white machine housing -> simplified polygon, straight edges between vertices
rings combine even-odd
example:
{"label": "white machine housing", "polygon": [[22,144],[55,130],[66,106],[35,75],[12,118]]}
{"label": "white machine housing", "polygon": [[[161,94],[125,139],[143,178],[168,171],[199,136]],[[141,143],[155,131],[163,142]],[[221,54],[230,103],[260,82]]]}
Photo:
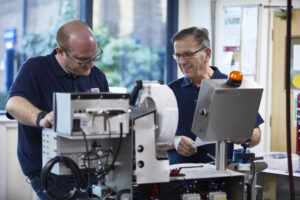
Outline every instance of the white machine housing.
{"label": "white machine housing", "polygon": [[[175,96],[171,89],[167,86],[157,82],[143,82],[143,88],[139,100],[138,105],[141,115],[134,117],[134,113],[131,118],[135,135],[135,149],[137,150],[135,155],[136,159],[136,168],[135,172],[137,184],[141,184],[163,182],[170,182],[169,169],[169,159],[157,159],[156,154],[156,147],[161,148],[171,143],[174,139],[178,121],[178,110],[177,101]],[[139,151],[140,148],[144,149],[143,151]],[[155,173],[155,176],[152,174]]]}
{"label": "white machine housing", "polygon": [[159,83],[153,82],[143,82],[143,89],[140,95],[138,104],[141,108],[141,106],[147,107],[148,102],[147,99],[151,99],[155,105],[156,111],[156,122],[157,126],[156,135],[156,146],[163,146],[169,144],[174,138],[176,132],[178,121],[178,110],[177,101],[175,96],[172,90],[167,86]]}
{"label": "white machine housing", "polygon": [[[72,136],[76,136],[77,135],[82,136],[81,129],[88,135],[108,137],[108,135],[119,135],[120,131],[119,123],[123,123],[123,133],[129,133],[129,94],[109,93],[54,93],[54,117],[55,119],[54,130],[61,134]],[[120,114],[113,116],[109,114],[115,112],[120,112]]]}

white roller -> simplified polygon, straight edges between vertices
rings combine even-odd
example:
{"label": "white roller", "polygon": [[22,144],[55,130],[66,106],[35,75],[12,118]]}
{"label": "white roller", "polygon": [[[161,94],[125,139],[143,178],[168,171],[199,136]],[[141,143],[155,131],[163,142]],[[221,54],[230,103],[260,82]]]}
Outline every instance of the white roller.
{"label": "white roller", "polygon": [[157,116],[156,121],[157,119],[158,130],[156,136],[156,145],[166,145],[173,141],[177,127],[178,121],[178,110],[177,101],[175,96],[173,92],[168,86],[160,84],[156,82],[143,82],[143,89],[140,95],[139,102],[138,104],[141,105],[146,98],[150,98],[154,101],[157,111]]}

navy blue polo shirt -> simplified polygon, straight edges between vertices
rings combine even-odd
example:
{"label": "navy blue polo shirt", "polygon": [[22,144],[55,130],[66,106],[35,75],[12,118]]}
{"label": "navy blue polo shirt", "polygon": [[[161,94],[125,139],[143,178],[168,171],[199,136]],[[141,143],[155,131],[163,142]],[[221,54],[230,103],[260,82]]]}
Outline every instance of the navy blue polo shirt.
{"label": "navy blue polo shirt", "polygon": [[[53,108],[53,92],[108,92],[108,85],[106,77],[103,72],[96,67],[92,67],[91,72],[89,76],[79,76],[75,79],[71,74],[67,74],[58,63],[55,57],[56,51],[54,50],[50,55],[37,57],[29,59],[22,65],[15,80],[10,89],[8,98],[15,96],[20,96],[29,100],[33,105],[42,110],[50,112]],[[27,176],[40,172],[42,167],[42,133],[41,129],[19,123],[18,126],[18,142],[17,151],[18,157],[23,173]]]}
{"label": "navy blue polo shirt", "polygon": [[[170,83],[169,86],[173,91],[176,97],[178,105],[179,114],[179,118],[178,125],[176,133],[177,136],[186,136],[195,141],[196,137],[191,131],[194,114],[196,108],[200,87],[198,87],[194,84],[189,81],[186,77],[183,77]],[[207,154],[215,155],[215,144],[209,144],[197,147],[197,153],[189,157],[185,157],[178,154],[176,150],[171,150],[166,153],[169,159],[170,164],[185,163],[207,163],[213,161]],[[227,79],[227,75],[220,72],[217,67],[212,67],[214,73],[211,79]],[[233,143],[228,143],[228,158],[232,158],[233,147]],[[258,115],[255,127],[259,126],[264,121],[259,114]]]}

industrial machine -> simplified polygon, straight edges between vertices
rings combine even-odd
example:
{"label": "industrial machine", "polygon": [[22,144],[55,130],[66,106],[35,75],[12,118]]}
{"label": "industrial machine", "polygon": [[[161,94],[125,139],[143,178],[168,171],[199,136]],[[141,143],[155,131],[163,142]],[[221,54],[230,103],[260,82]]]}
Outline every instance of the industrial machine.
{"label": "industrial machine", "polygon": [[[79,190],[91,193],[90,199],[199,199],[244,199],[245,174],[227,169],[225,165],[221,168],[208,164],[180,164],[170,166],[168,160],[158,155],[159,150],[173,141],[178,121],[178,112],[176,99],[171,89],[167,86],[159,82],[138,81],[131,97],[127,94],[101,93],[54,93],[54,129],[43,129],[43,164],[42,179],[45,189],[49,195],[55,199],[75,199]],[[233,138],[232,134],[224,137],[215,132],[212,138],[209,133],[214,123],[219,122],[214,111],[216,105],[220,106],[221,101],[220,95],[225,94],[228,104],[237,104],[242,101],[230,101],[233,92],[244,101],[244,96],[249,97],[256,96],[251,101],[260,101],[262,89],[256,91],[254,86],[249,94],[244,90],[250,86],[246,84],[238,88],[228,88],[225,83],[212,80],[206,82],[218,90],[207,99],[214,104],[206,104],[205,111],[201,107],[201,92],[211,90],[202,85],[193,125],[193,130],[203,141],[216,140],[219,136],[221,141]],[[72,174],[75,180],[74,189],[62,196],[51,192],[48,187],[47,182],[50,172],[59,175]],[[251,112],[251,116],[242,117],[250,119],[250,123],[255,119],[254,113],[258,111],[259,102],[250,108],[257,110]],[[207,117],[203,126],[198,127],[199,117]],[[242,139],[250,136],[248,131],[245,135],[236,136],[232,139]],[[249,129],[250,125],[245,128],[240,126],[241,131],[236,130],[236,134]],[[232,116],[232,120],[247,120],[239,119],[240,115]],[[220,149],[220,155],[226,155]],[[216,100],[219,104],[215,104]]]}

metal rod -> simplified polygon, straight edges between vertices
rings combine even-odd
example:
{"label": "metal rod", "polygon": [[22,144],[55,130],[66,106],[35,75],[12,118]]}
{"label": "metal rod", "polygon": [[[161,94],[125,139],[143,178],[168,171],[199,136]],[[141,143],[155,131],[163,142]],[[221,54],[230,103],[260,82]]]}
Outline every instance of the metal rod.
{"label": "metal rod", "polygon": [[225,141],[217,141],[216,146],[216,161],[215,159],[216,165],[216,170],[225,171],[227,167],[227,146]]}

